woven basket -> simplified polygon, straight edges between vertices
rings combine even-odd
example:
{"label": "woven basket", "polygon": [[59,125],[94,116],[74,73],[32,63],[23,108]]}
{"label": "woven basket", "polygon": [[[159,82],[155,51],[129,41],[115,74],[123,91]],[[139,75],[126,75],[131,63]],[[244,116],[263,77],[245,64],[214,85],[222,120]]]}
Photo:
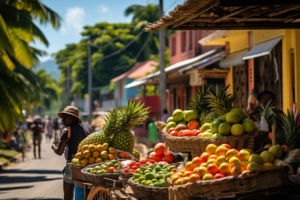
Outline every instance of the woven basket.
{"label": "woven basket", "polygon": [[169,186],[169,190],[170,200],[181,200],[195,195],[199,195],[216,196],[234,194],[245,194],[260,190],[262,190],[277,187],[286,186],[290,184],[289,179],[288,173],[289,169],[288,167],[273,167],[269,168],[261,169],[245,173],[239,176],[230,176],[223,178],[215,180],[199,181],[195,183],[189,183],[184,185],[176,186],[172,185],[170,179],[167,180]]}
{"label": "woven basket", "polygon": [[149,199],[162,199],[164,200],[169,199],[169,195],[168,188],[166,187],[151,187],[135,183],[136,182],[132,181],[132,178],[129,178],[128,181],[128,186],[130,186],[133,192],[133,196],[137,199],[144,199],[142,198]]}
{"label": "woven basket", "polygon": [[70,175],[71,179],[81,181],[83,181],[83,176],[81,172],[82,169],[86,167],[87,166],[81,165],[70,163],[68,165],[70,171]]}
{"label": "woven basket", "polygon": [[176,137],[169,135],[163,128],[162,135],[163,137],[165,142],[170,149],[176,152],[180,152],[185,153],[191,152],[193,156],[198,156],[203,152],[205,152],[207,145],[212,144],[216,144],[217,146],[225,143],[230,145],[233,148],[240,150],[244,148],[255,150],[254,148],[254,144],[255,138],[259,136],[259,132],[247,133],[242,134],[244,135],[238,136],[227,136],[217,139],[208,138],[194,137]]}
{"label": "woven basket", "polygon": [[98,166],[105,163],[110,162],[108,161],[104,162],[103,162],[90,165],[82,169],[81,172],[83,176],[83,179],[85,182],[97,184],[104,184],[104,178],[108,178],[114,180],[118,180],[119,174],[115,173],[97,174],[92,174],[88,172],[84,171],[84,170],[88,168],[92,168],[96,166]]}

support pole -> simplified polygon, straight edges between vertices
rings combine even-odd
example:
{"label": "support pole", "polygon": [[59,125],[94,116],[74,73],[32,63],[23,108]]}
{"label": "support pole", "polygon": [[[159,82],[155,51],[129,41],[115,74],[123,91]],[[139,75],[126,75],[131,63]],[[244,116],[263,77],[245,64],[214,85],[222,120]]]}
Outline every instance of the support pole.
{"label": "support pole", "polygon": [[[159,83],[160,91],[160,105],[161,117],[163,114],[163,110],[165,109],[166,105],[166,83],[165,64],[165,28],[159,30],[159,56],[160,74],[160,79]],[[161,18],[163,15],[163,0],[160,0],[159,9],[159,17]]]}
{"label": "support pole", "polygon": [[67,106],[71,105],[70,104],[70,98],[71,94],[70,96],[70,91],[71,87],[70,89],[71,82],[70,84],[71,78],[71,71],[70,73],[71,69],[69,65],[67,68]]}
{"label": "support pole", "polygon": [[91,124],[92,116],[92,106],[93,108],[92,103],[92,74],[91,57],[91,51],[90,44],[91,42],[89,37],[87,48],[88,46],[88,97],[89,113],[89,117],[88,121],[90,125]]}

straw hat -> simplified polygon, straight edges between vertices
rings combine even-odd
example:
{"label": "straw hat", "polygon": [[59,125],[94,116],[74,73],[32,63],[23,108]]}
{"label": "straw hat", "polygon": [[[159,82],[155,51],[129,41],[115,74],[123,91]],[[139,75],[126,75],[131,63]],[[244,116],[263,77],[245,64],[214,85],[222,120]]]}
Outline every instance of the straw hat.
{"label": "straw hat", "polygon": [[58,117],[62,118],[62,114],[66,114],[71,115],[77,118],[78,118],[80,124],[81,122],[82,124],[82,121],[79,117],[79,111],[80,113],[79,109],[74,106],[67,106],[63,111],[58,113],[58,115],[57,113]]}

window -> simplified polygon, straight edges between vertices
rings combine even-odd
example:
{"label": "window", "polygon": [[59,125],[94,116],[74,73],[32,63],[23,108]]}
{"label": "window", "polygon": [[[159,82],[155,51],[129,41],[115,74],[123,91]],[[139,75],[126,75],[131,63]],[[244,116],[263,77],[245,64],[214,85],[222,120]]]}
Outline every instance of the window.
{"label": "window", "polygon": [[185,52],[186,50],[186,32],[185,30],[182,34],[182,52]]}
{"label": "window", "polygon": [[192,31],[189,31],[189,50],[191,50],[193,46],[193,40]]}
{"label": "window", "polygon": [[176,55],[176,37],[173,37],[172,40],[172,45],[173,43],[172,48],[172,56]]}

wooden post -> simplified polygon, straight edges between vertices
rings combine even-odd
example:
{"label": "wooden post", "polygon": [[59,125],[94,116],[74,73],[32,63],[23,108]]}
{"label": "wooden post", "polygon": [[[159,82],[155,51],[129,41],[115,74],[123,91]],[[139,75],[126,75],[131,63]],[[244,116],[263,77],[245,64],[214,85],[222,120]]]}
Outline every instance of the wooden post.
{"label": "wooden post", "polygon": [[[165,28],[164,28],[160,30],[159,31],[159,57],[160,75],[159,85],[160,89],[160,105],[161,117],[163,114],[163,112],[165,108],[166,96],[166,83],[165,64]],[[160,18],[163,17],[163,0],[160,0],[159,7],[159,16]]]}
{"label": "wooden post", "polygon": [[275,135],[276,129],[276,125],[273,124],[272,127],[272,146],[275,145]]}

